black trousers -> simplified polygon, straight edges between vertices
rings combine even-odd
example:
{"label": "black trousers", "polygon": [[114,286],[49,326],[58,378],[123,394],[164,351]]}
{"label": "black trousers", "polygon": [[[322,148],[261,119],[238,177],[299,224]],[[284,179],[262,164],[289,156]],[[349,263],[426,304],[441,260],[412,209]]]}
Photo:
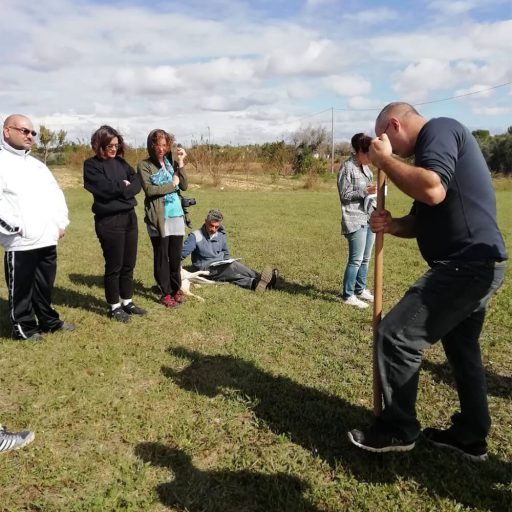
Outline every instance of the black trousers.
{"label": "black trousers", "polygon": [[154,260],[154,278],[161,291],[162,295],[171,295],[177,292],[181,287],[181,254],[183,242],[183,236],[169,236],[167,237],[150,237],[153,248]]}
{"label": "black trousers", "polygon": [[101,245],[105,262],[104,279],[105,297],[108,304],[117,304],[121,299],[131,299],[133,295],[133,273],[136,262],[138,237],[138,225],[135,210],[129,212],[121,213],[105,217],[95,218],[95,225],[96,233]]}
{"label": "black trousers", "polygon": [[57,254],[56,245],[42,248],[24,251],[6,251],[4,257],[5,278],[8,290],[9,312],[12,325],[12,336],[17,339],[25,339],[38,332],[58,330],[62,325],[59,315],[51,306],[51,299],[56,273]]}

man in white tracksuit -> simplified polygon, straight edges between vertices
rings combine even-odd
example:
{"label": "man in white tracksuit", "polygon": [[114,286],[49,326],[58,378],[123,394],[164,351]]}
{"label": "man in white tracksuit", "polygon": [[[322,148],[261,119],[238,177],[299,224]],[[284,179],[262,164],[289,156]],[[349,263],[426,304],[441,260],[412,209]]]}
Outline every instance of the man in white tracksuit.
{"label": "man in white tracksuit", "polygon": [[21,340],[42,341],[43,333],[60,330],[73,331],[75,325],[63,322],[51,305],[51,297],[56,274],[57,253],[56,248],[58,241],[64,234],[69,221],[68,211],[63,193],[49,169],[42,162],[29,155],[36,134],[31,121],[26,116],[15,114],[5,118],[0,146],[0,243],[5,249],[4,265],[9,299],[9,311],[12,328],[12,337]]}

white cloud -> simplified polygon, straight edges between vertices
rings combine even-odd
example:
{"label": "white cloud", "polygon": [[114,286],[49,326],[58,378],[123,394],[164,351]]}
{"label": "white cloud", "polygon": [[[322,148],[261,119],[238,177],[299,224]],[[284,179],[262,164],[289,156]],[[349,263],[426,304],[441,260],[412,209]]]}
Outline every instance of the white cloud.
{"label": "white cloud", "polygon": [[344,75],[332,75],[322,79],[325,86],[342,96],[355,96],[363,94],[368,94],[371,90],[371,83],[360,75],[350,74]]}
{"label": "white cloud", "polygon": [[175,69],[169,66],[158,66],[154,68],[145,67],[141,68],[129,68],[121,69],[114,73],[112,83],[114,92],[122,92],[153,95],[157,94],[161,94],[165,95],[179,90],[183,85],[182,80],[178,77]]}
{"label": "white cloud", "polygon": [[477,2],[468,0],[453,0],[449,1],[441,0],[436,0],[428,3],[428,8],[438,12],[442,15],[446,16],[459,15],[471,11],[474,7],[478,5]]}
{"label": "white cloud", "polygon": [[[130,6],[104,1],[81,0],[72,6],[63,0],[42,0],[34,10],[14,0],[3,0],[0,24],[0,106],[2,117],[12,112],[24,112],[58,130],[60,122],[71,135],[88,138],[96,125],[109,122],[140,142],[154,126],[168,126],[184,140],[204,132],[208,125],[219,139],[274,137],[296,128],[307,115],[341,105],[356,112],[338,112],[336,126],[347,137],[371,121],[374,112],[360,109],[379,108],[392,99],[429,100],[512,81],[510,51],[511,17],[506,4],[498,1],[486,5],[487,22],[479,21],[472,2],[416,4],[414,18],[422,20],[419,26],[400,9],[401,5],[350,12],[336,0],[311,0],[295,10],[278,5],[270,9],[270,3],[228,2],[177,4],[172,0],[158,7],[138,2]],[[477,124],[510,125],[506,112],[510,89],[499,89],[490,94],[470,96],[438,106],[446,116],[454,104],[469,121],[476,118],[475,103],[480,109]],[[329,114],[311,117],[313,123],[330,123]],[[487,14],[495,8],[495,18]]]}
{"label": "white cloud", "polygon": [[400,14],[395,10],[385,7],[378,8],[359,11],[354,13],[348,13],[344,14],[344,18],[352,23],[359,24],[373,25],[391,21],[399,18]]}
{"label": "white cloud", "polygon": [[285,47],[274,50],[270,54],[265,60],[266,64],[266,71],[271,75],[285,76],[302,75],[308,76],[313,75],[320,75],[329,72],[333,65],[338,54],[338,50],[331,40],[324,39],[319,40],[313,40],[301,45],[289,45]]}

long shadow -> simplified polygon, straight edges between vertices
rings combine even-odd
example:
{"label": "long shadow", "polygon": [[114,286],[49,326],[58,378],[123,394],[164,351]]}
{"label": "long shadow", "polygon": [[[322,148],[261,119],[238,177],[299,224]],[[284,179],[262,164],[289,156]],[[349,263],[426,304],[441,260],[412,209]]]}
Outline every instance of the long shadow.
{"label": "long shadow", "polygon": [[232,356],[217,355],[209,356],[180,347],[169,349],[170,354],[181,359],[189,359],[190,365],[179,372],[167,367],[162,367],[162,373],[184,389],[210,397],[223,394],[229,397],[235,392],[251,400],[253,413],[277,435],[285,434],[292,441],[322,458],[335,470],[342,466],[361,480],[373,483],[394,482],[400,479],[414,479],[431,494],[450,498],[469,506],[479,506],[487,510],[504,511],[510,505],[510,492],[505,488],[510,484],[511,464],[500,460],[492,454],[486,463],[478,465],[467,462],[449,451],[430,448],[426,443],[419,442],[414,451],[403,454],[390,454],[382,458],[358,449],[349,443],[346,434],[349,429],[368,424],[372,418],[370,411],[340,398],[297,383],[286,377],[272,375],[258,368],[254,364]]}
{"label": "long shadow", "polygon": [[105,315],[107,308],[105,301],[93,295],[59,287],[55,287],[52,296],[52,302],[54,306],[63,305],[74,308],[80,308],[92,312],[96,314]]}
{"label": "long shadow", "polygon": [[11,336],[11,328],[9,320],[9,310],[8,301],[0,297],[0,337],[5,337],[7,338]]}
{"label": "long shadow", "polygon": [[[93,295],[79,292],[59,287],[54,287],[52,295],[52,304],[58,310],[58,306],[64,306],[83,309],[100,315],[104,315],[106,311],[106,305],[104,301]],[[8,300],[0,299],[0,336],[6,337],[10,337],[11,332],[11,328],[9,320]]]}
{"label": "long shadow", "polygon": [[202,471],[194,466],[190,456],[182,450],[165,446],[158,443],[147,442],[136,445],[135,454],[144,461],[159,467],[166,467],[173,473],[174,479],[170,482],[158,485],[157,492],[162,505],[192,512],[253,512],[260,511],[319,512],[303,495],[308,486],[299,478],[282,473],[268,474],[246,471]]}
{"label": "long shadow", "polygon": [[324,290],[311,285],[306,285],[285,280],[282,276],[279,276],[276,287],[276,290],[288,293],[293,295],[297,295],[301,294],[314,299],[321,299],[332,302],[339,302],[339,294],[337,297],[337,292],[330,290]]}
{"label": "long shadow", "polygon": [[[70,281],[76,284],[84,285],[90,288],[99,288],[103,289],[104,286],[103,281],[103,275],[92,275],[72,273],[69,276]],[[134,279],[134,290],[135,294],[151,300],[155,300],[158,294],[158,288],[144,286],[140,280]]]}
{"label": "long shadow", "polygon": [[[512,377],[503,375],[500,375],[486,369],[486,375],[488,394],[497,397],[509,399],[512,399]],[[427,360],[422,361],[422,369],[429,371],[436,382],[442,382],[456,388],[456,386],[450,366],[448,362],[440,363],[434,363]]]}

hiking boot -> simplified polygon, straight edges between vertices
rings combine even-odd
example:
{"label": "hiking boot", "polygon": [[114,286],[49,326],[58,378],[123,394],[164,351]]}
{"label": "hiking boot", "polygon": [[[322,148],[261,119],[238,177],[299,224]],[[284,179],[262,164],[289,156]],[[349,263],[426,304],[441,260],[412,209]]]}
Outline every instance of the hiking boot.
{"label": "hiking boot", "polygon": [[181,304],[185,302],[185,297],[183,293],[179,290],[178,291],[173,294],[172,293],[172,298],[179,304]]}
{"label": "hiking boot", "polygon": [[273,275],[273,271],[274,269],[270,266],[265,266],[261,274],[260,279],[257,284],[255,290],[256,293],[264,292],[267,288],[272,279]]}
{"label": "hiking boot", "polygon": [[346,299],[342,298],[342,302],[345,304],[356,307],[362,309],[368,308],[369,307],[367,303],[361,300],[357,297],[354,295],[352,295],[347,298]]}
{"label": "hiking boot", "polygon": [[21,448],[26,445],[27,445],[33,441],[35,437],[35,433],[28,431],[24,431],[17,433],[13,433],[7,432],[0,424],[0,453],[2,453]]}
{"label": "hiking boot", "polygon": [[146,310],[140,307],[139,307],[132,302],[129,303],[124,305],[123,304],[122,308],[127,314],[132,315],[136,315],[143,316],[147,314]]}
{"label": "hiking boot", "polygon": [[451,429],[444,430],[435,428],[425,428],[422,433],[424,438],[431,443],[437,446],[451,449],[457,451],[467,458],[473,461],[485,461],[488,457],[486,440],[465,444],[464,444],[457,440]]}
{"label": "hiking boot", "polygon": [[160,301],[165,307],[170,308],[175,308],[179,307],[179,304],[172,296],[168,294],[169,295],[165,295],[160,298]]}
{"label": "hiking boot", "polygon": [[267,289],[270,290],[275,288],[276,286],[277,281],[278,277],[278,271],[275,267],[272,271],[272,276],[267,286]]}
{"label": "hiking boot", "polygon": [[125,312],[123,308],[122,307],[118,307],[113,310],[109,310],[108,317],[122,323],[128,323],[131,319],[129,314]]}
{"label": "hiking boot", "polygon": [[376,421],[369,427],[362,430],[354,429],[348,432],[348,438],[354,445],[365,450],[377,453],[392,452],[402,452],[412,450],[415,445],[415,440],[406,440],[399,434],[383,426],[381,422]]}
{"label": "hiking boot", "polygon": [[359,293],[356,293],[356,297],[361,300],[365,300],[369,302],[374,302],[374,297],[372,293],[367,289],[363,289],[363,291]]}

